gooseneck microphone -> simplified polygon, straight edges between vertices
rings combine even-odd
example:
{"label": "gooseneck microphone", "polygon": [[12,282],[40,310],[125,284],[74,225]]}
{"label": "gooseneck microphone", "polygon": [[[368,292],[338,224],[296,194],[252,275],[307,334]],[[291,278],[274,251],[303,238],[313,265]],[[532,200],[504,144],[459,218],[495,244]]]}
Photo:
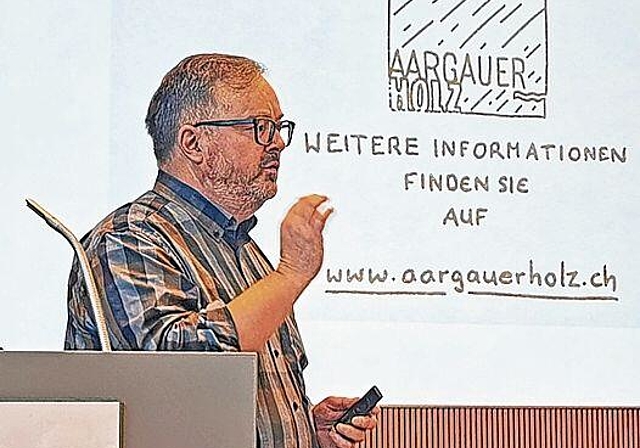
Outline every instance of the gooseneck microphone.
{"label": "gooseneck microphone", "polygon": [[78,258],[84,280],[87,288],[92,309],[96,322],[100,344],[102,351],[108,352],[112,351],[102,305],[91,269],[89,261],[83,247],[72,232],[54,216],[32,199],[26,199],[27,206],[39,216],[52,228],[59,233],[69,242]]}

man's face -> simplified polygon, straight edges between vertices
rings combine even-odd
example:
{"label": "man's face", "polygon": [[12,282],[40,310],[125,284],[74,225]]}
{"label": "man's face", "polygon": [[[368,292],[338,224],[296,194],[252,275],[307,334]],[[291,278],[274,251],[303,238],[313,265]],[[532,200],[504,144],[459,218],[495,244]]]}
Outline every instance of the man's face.
{"label": "man's face", "polygon": [[[206,187],[214,197],[225,198],[225,202],[238,202],[238,206],[249,206],[255,210],[276,194],[280,154],[285,145],[277,131],[271,144],[265,146],[256,143],[252,125],[229,127],[209,127],[203,137],[207,143],[206,159],[205,163]],[[229,108],[212,118],[219,120],[241,119],[259,117],[266,117],[278,122],[283,116],[277,97],[271,86],[261,77],[254,85],[240,92],[230,92],[226,95]]]}

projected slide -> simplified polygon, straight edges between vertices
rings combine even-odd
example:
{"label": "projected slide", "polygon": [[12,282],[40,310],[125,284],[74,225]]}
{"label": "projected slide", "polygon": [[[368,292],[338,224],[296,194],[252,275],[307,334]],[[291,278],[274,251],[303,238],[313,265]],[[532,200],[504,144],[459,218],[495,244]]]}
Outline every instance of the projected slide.
{"label": "projected slide", "polygon": [[[332,3],[319,8],[298,5],[295,13],[305,21],[287,21],[287,33],[272,35],[267,43],[260,33],[226,25],[241,22],[260,8],[205,9],[199,13],[208,30],[202,34],[184,29],[171,51],[153,51],[153,34],[136,34],[137,11],[118,3],[114,9],[111,106],[111,193],[126,200],[132,197],[130,179],[137,174],[131,162],[133,145],[139,157],[151,157],[142,121],[149,98],[161,75],[190,50],[186,42],[197,42],[194,47],[242,53],[265,64],[287,119],[297,122],[292,145],[282,153],[278,195],[261,209],[255,237],[275,261],[280,253],[277,228],[285,210],[300,196],[313,192],[329,195],[337,211],[327,226],[324,268],[298,303],[302,320],[347,320],[449,323],[638,326],[640,303],[634,281],[640,264],[636,226],[639,222],[635,151],[639,135],[633,117],[638,115],[636,102],[622,101],[636,89],[629,66],[601,56],[617,47],[625,64],[636,64],[614,36],[602,32],[587,52],[581,51],[584,40],[574,38],[600,13],[541,0],[390,0],[362,6]],[[160,18],[175,13],[169,4],[160,3],[156,29],[171,27]],[[137,48],[147,48],[145,60],[157,68],[146,70],[144,79],[137,74],[141,56]],[[277,10],[261,12],[278,23]]]}

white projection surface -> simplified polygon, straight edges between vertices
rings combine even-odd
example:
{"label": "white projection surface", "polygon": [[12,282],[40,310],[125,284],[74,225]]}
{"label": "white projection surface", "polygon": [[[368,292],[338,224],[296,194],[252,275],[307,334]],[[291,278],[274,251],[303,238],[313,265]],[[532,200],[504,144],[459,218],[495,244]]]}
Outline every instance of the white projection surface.
{"label": "white projection surface", "polygon": [[396,0],[331,2],[262,2],[140,1],[33,3],[27,7],[4,1],[0,45],[3,62],[0,109],[5,138],[3,176],[7,198],[2,229],[4,312],[0,319],[0,344],[7,349],[60,349],[65,325],[66,278],[72,251],[21,204],[24,197],[33,196],[82,235],[114,207],[133,199],[152,186],[156,171],[150,141],[143,128],[147,105],[162,76],[182,58],[194,53],[219,52],[246,55],[264,64],[287,119],[296,121],[295,141],[282,153],[278,196],[262,207],[254,237],[273,261],[277,261],[279,222],[296,198],[314,192],[328,195],[336,211],[325,228],[325,262],[318,276],[297,303],[296,311],[311,363],[307,371],[309,395],[316,400],[327,394],[357,395],[377,383],[388,403],[445,404],[640,404],[637,351],[640,340],[640,237],[636,229],[640,221],[638,168],[640,68],[637,59],[640,41],[636,23],[640,6],[632,2],[588,2],[547,0]]}

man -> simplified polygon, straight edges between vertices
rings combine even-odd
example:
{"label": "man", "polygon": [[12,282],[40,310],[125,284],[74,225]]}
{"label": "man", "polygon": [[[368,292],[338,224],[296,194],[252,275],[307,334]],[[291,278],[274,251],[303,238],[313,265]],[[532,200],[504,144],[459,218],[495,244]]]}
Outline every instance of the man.
{"label": "man", "polygon": [[[281,260],[274,270],[248,233],[256,223],[254,213],[276,193],[280,154],[291,141],[294,123],[284,119],[277,97],[262,75],[262,67],[247,58],[209,53],[185,58],[164,77],[150,104],[145,124],[153,141],[159,172],[154,189],[109,215],[83,239],[99,289],[107,304],[106,315],[112,347],[123,350],[170,350],[253,351],[258,353],[257,431],[260,447],[350,447],[364,438],[365,431],[376,426],[375,414],[354,418],[350,424],[334,424],[355,399],[329,397],[313,407],[307,399],[302,372],[308,363],[292,310],[296,300],[319,271],[323,257],[322,231],[331,210],[323,206],[327,197],[312,194],[299,200],[289,211],[281,225]],[[69,280],[69,313],[65,349],[99,349],[99,341],[86,291],[76,259]]]}

